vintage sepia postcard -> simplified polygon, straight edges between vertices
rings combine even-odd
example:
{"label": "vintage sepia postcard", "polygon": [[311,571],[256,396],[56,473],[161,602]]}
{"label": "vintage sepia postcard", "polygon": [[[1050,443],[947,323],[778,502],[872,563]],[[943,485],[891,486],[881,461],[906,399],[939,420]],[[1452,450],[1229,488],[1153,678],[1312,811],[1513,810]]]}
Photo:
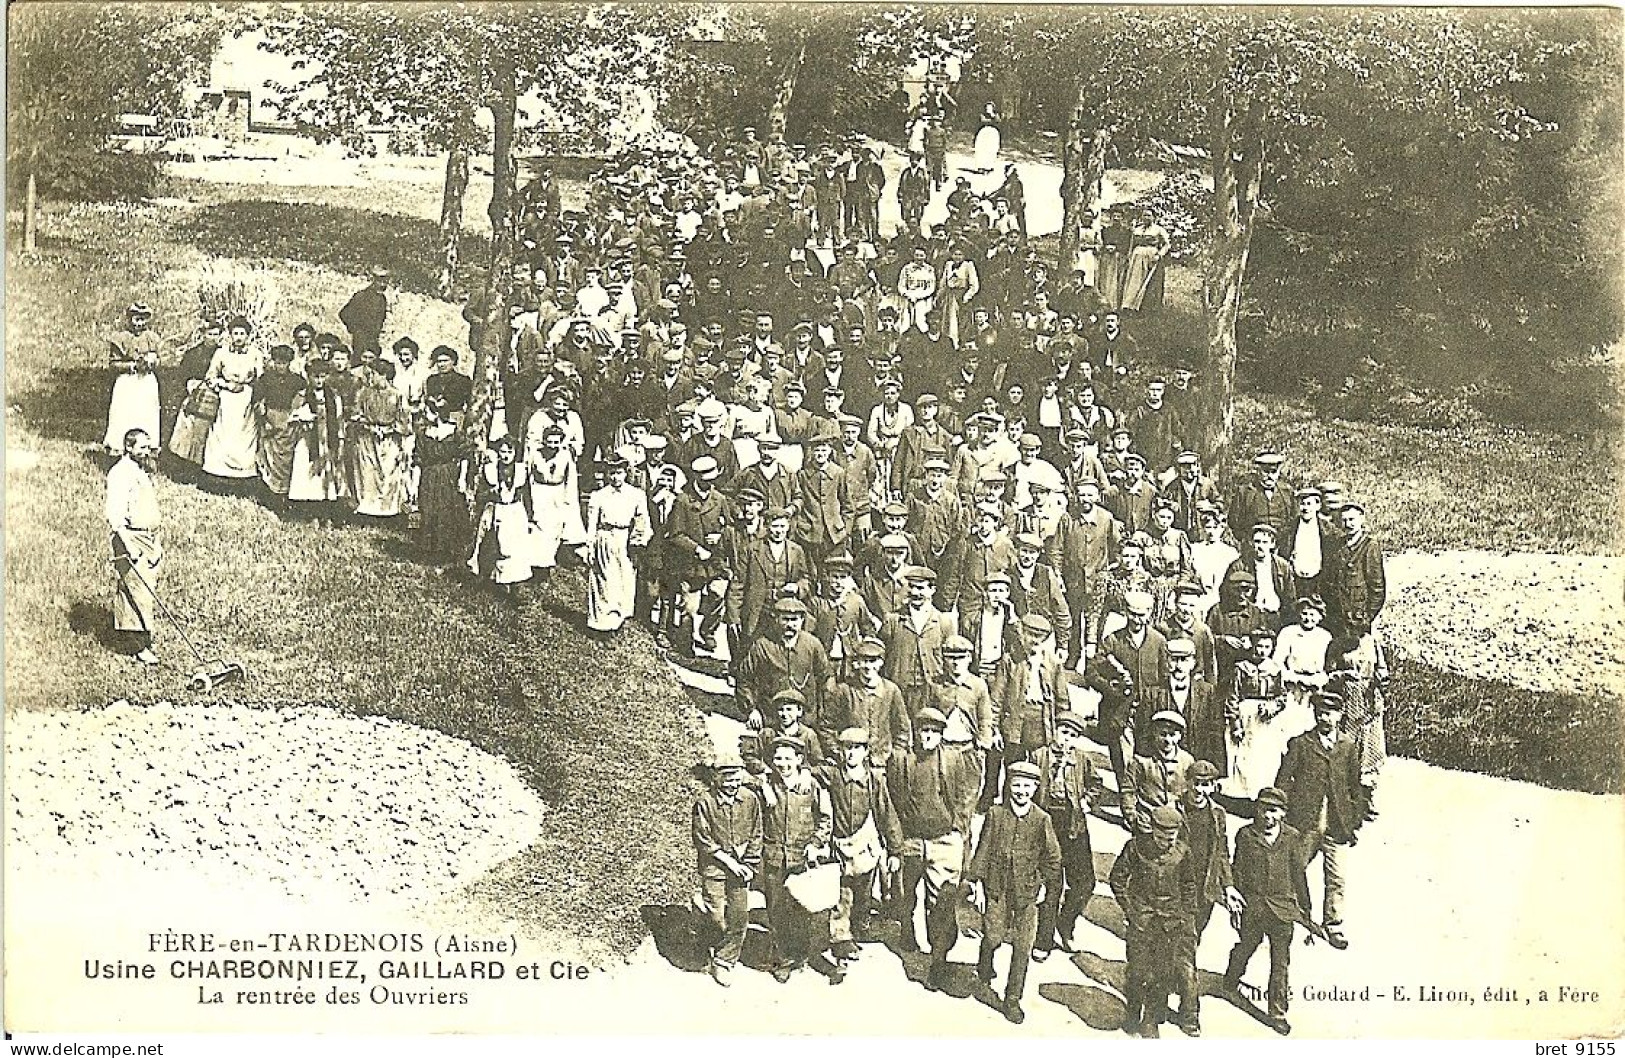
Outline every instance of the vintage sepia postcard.
{"label": "vintage sepia postcard", "polygon": [[1625,1026],[1625,572],[1621,528],[1621,9],[814,3],[16,3],[7,9],[4,1020],[8,1040],[189,1033],[1077,1038],[1532,1040],[1539,1054],[1608,1058]]}

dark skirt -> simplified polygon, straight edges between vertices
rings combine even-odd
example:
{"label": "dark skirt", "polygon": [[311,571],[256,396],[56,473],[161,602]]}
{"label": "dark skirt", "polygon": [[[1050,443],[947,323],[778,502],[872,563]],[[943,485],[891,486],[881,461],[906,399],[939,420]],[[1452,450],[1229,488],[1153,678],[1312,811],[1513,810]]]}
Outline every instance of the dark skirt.
{"label": "dark skirt", "polygon": [[449,561],[466,557],[470,543],[468,510],[464,497],[457,489],[460,464],[455,461],[422,466],[419,486],[420,542],[425,552],[437,560]]}

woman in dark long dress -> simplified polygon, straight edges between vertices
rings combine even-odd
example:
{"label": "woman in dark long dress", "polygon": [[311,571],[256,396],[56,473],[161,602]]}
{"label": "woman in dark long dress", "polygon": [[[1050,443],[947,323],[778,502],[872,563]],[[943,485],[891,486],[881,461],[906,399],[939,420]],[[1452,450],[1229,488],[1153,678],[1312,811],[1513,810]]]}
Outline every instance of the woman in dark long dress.
{"label": "woman in dark long dress", "polygon": [[420,513],[419,542],[426,556],[434,563],[444,565],[467,555],[469,532],[465,454],[459,432],[472,392],[472,380],[456,372],[457,352],[446,346],[437,346],[431,354],[432,373],[425,382],[423,420],[419,429],[416,451],[420,472],[418,501]]}

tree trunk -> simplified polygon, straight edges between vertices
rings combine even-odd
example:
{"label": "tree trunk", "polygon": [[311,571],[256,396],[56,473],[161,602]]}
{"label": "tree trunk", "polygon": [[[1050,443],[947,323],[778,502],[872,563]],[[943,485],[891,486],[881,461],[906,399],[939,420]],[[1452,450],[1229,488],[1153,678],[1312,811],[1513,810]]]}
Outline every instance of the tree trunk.
{"label": "tree trunk", "polygon": [[[1069,275],[1077,266],[1077,258],[1083,231],[1087,226],[1085,213],[1095,207],[1102,183],[1112,139],[1112,130],[1105,123],[1094,119],[1080,89],[1079,98],[1075,101],[1064,134],[1062,146],[1063,179],[1061,185],[1063,220],[1060,234],[1059,267]],[[1086,137],[1085,130],[1091,125],[1095,126],[1092,135]]]}
{"label": "tree trunk", "polygon": [[1088,146],[1084,131],[1087,123],[1087,112],[1080,88],[1063,131],[1061,154],[1063,176],[1060,188],[1063,211],[1062,225],[1059,235],[1059,269],[1068,276],[1076,266],[1083,214],[1090,204],[1086,178]]}
{"label": "tree trunk", "polygon": [[24,216],[24,249],[28,252],[35,252],[37,240],[38,216],[37,185],[35,173],[31,168],[27,177]]}
{"label": "tree trunk", "polygon": [[491,103],[493,114],[493,191],[488,214],[492,225],[491,254],[482,297],[464,313],[470,318],[470,341],[473,352],[473,392],[464,428],[476,461],[482,461],[490,441],[492,418],[507,355],[505,340],[509,334],[508,307],[514,247],[513,219],[511,213],[515,169],[512,156],[517,105],[517,85],[512,61],[503,61],[494,73]]}
{"label": "tree trunk", "polygon": [[1006,135],[1021,122],[1024,108],[1025,94],[1025,85],[1021,75],[1021,64],[1016,62],[1006,62],[1001,67],[997,78],[996,93],[1003,131]]}
{"label": "tree trunk", "polygon": [[807,50],[807,35],[804,29],[799,32],[796,48],[793,57],[783,72],[768,114],[767,122],[769,137],[775,133],[782,135],[786,134],[788,112]]}
{"label": "tree trunk", "polygon": [[1207,362],[1201,371],[1197,421],[1198,449],[1209,466],[1222,475],[1229,460],[1232,440],[1235,378],[1237,355],[1236,329],[1261,183],[1264,148],[1264,130],[1259,107],[1251,103],[1243,111],[1233,102],[1221,112],[1213,143],[1214,204],[1213,221],[1203,288]]}
{"label": "tree trunk", "polygon": [[453,144],[448,154],[440,222],[440,232],[442,244],[442,263],[438,286],[441,298],[450,298],[454,290],[456,268],[459,260],[459,246],[465,193],[469,182],[469,149],[466,141],[460,140]]}

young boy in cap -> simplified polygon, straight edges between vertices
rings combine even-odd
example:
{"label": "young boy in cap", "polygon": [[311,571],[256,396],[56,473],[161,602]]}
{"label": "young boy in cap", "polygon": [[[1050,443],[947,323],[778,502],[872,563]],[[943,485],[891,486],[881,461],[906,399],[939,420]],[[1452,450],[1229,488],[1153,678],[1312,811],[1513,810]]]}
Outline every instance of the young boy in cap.
{"label": "young boy in cap", "polygon": [[1324,860],[1324,879],[1322,917],[1328,943],[1341,950],[1349,946],[1342,925],[1345,884],[1345,856],[1364,820],[1359,747],[1339,729],[1345,706],[1339,694],[1321,692],[1313,697],[1315,728],[1289,739],[1275,783],[1287,799],[1287,822],[1303,834],[1306,841],[1306,861],[1319,854]]}
{"label": "young boy in cap", "polygon": [[1189,847],[1181,837],[1185,817],[1171,804],[1161,804],[1148,813],[1144,829],[1134,835],[1115,860],[1109,883],[1125,916],[1126,928],[1125,1032],[1154,1038],[1160,1035],[1158,1025],[1168,1017],[1168,995],[1171,991],[1186,996],[1194,990],[1194,910],[1200,883]]}
{"label": "young boy in cap", "polygon": [[1072,937],[1097,883],[1087,819],[1089,811],[1103,788],[1090,758],[1083,747],[1086,726],[1081,716],[1069,709],[1063,709],[1055,716],[1054,731],[1049,744],[1034,751],[1030,760],[1039,772],[1038,803],[1049,813],[1059,844],[1061,871],[1055,884],[1047,887],[1041,906],[1034,958],[1043,962],[1055,947],[1067,952],[1075,951]]}
{"label": "young boy in cap", "polygon": [[826,722],[839,728],[862,728],[868,735],[868,757],[875,767],[884,769],[893,754],[906,752],[912,740],[911,721],[900,690],[895,683],[881,675],[885,649],[877,640],[864,639],[854,648],[854,660],[848,678],[831,689],[826,699]]}
{"label": "young boy in cap", "polygon": [[841,897],[832,915],[830,936],[836,961],[843,966],[857,959],[859,952],[855,936],[866,932],[873,909],[877,873],[886,879],[900,873],[903,836],[886,783],[885,771],[870,765],[870,732],[854,725],[838,733],[839,755],[820,773],[831,799],[833,822],[832,845],[842,866]]}
{"label": "young boy in cap", "polygon": [[1246,965],[1266,936],[1269,940],[1268,1020],[1272,1029],[1283,1035],[1291,1031],[1286,1016],[1289,1005],[1289,962],[1295,923],[1309,921],[1310,899],[1306,875],[1306,855],[1302,833],[1284,822],[1288,801],[1282,790],[1267,786],[1257,794],[1257,819],[1237,832],[1231,873],[1242,904],[1240,913],[1231,918],[1240,936],[1228,959],[1224,982],[1227,993],[1240,994]]}
{"label": "young boy in cap", "polygon": [[739,961],[749,923],[749,889],[763,862],[763,808],[756,791],[745,784],[745,764],[735,755],[724,755],[710,767],[712,787],[694,803],[691,832],[698,859],[701,900],[714,936],[708,945],[710,973],[719,985],[729,986],[732,969]]}
{"label": "young boy in cap", "polygon": [[1005,943],[1011,946],[1009,977],[1001,1008],[1007,1020],[1018,1025],[1026,1019],[1020,1004],[1038,930],[1040,897],[1060,886],[1061,858],[1059,843],[1047,812],[1035,802],[1041,775],[1036,765],[1021,760],[1009,766],[1008,788],[1003,802],[990,808],[965,877],[971,885],[973,902],[982,910],[984,927],[978,955],[978,978],[984,985],[992,986],[994,953]]}
{"label": "young boy in cap", "polygon": [[946,719],[939,710],[926,706],[914,718],[915,743],[911,751],[894,756],[887,769],[887,783],[905,841],[896,915],[901,924],[900,940],[905,950],[919,950],[914,920],[919,884],[925,882],[925,916],[931,963],[927,979],[927,989],[940,990],[949,952],[958,935],[956,912],[972,814],[982,775],[964,754],[945,752],[941,745]]}
{"label": "young boy in cap", "polygon": [[761,789],[763,805],[763,887],[767,902],[774,979],[783,984],[814,955],[814,933],[821,928],[816,916],[802,908],[786,888],[786,879],[815,865],[823,855],[833,833],[830,795],[807,768],[807,755],[803,741],[783,735],[772,743],[771,767]]}

